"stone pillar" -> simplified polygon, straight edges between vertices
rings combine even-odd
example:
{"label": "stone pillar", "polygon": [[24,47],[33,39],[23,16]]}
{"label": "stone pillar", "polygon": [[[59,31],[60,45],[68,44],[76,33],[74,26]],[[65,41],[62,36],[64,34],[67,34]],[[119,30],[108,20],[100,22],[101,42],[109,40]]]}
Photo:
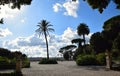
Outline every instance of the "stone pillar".
{"label": "stone pillar", "polygon": [[17,73],[21,73],[22,63],[21,59],[19,58],[17,59],[16,60],[16,71]]}
{"label": "stone pillar", "polygon": [[111,56],[109,51],[107,49],[105,54],[106,56],[106,69],[109,70],[111,69],[111,64],[112,66],[111,61]]}

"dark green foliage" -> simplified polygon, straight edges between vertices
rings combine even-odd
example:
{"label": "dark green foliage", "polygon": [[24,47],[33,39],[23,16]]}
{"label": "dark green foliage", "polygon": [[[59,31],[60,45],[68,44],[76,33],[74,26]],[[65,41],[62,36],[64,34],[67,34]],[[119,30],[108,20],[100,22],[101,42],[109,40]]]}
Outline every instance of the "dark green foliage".
{"label": "dark green foliage", "polygon": [[83,66],[90,65],[98,65],[98,62],[95,56],[91,55],[80,55],[78,56],[76,61],[77,65]]}
{"label": "dark green foliage", "polygon": [[87,2],[92,8],[93,9],[98,9],[98,10],[101,14],[104,10],[104,9],[108,8],[107,7],[110,3],[110,1],[112,1],[116,4],[116,8],[119,9],[120,9],[120,0],[84,0],[82,1],[87,1]]}
{"label": "dark green foliage", "polygon": [[117,7],[115,8],[120,9],[120,0],[112,0],[116,3]]}
{"label": "dark green foliage", "polygon": [[106,8],[108,5],[110,1],[111,0],[87,0],[88,4],[94,9],[98,9],[101,14],[105,8],[106,10]]}
{"label": "dark green foliage", "polygon": [[105,52],[106,48],[107,47],[106,42],[102,36],[100,32],[97,32],[93,34],[90,39],[90,44],[92,48],[92,50],[93,48],[95,52],[98,53]]}
{"label": "dark green foliage", "polygon": [[66,60],[70,60],[72,55],[72,51],[66,51],[63,55],[64,59]]}
{"label": "dark green foliage", "polygon": [[8,59],[9,58],[3,57],[0,56],[0,69],[15,69],[15,63]]}
{"label": "dark green foliage", "polygon": [[82,46],[82,42],[84,42],[84,39],[76,38],[78,39],[75,39],[71,40],[72,44],[75,43],[79,44],[78,45],[78,47],[81,47]]}
{"label": "dark green foliage", "polygon": [[54,59],[48,59],[44,58],[40,60],[39,64],[58,64],[56,60]]}
{"label": "dark green foliage", "polygon": [[96,57],[100,65],[106,65],[106,58],[105,53],[98,53],[100,54],[96,55]]}
{"label": "dark green foliage", "polygon": [[120,50],[116,49],[113,49],[112,52],[112,56],[115,61],[119,56],[120,58]]}
{"label": "dark green foliage", "polygon": [[23,53],[17,51],[15,52],[10,52],[8,49],[0,48],[0,69],[15,69],[16,63],[16,58],[17,60],[19,56],[20,57],[22,61],[22,67],[25,68],[29,68],[30,66],[30,62],[25,54],[21,54]]}
{"label": "dark green foliage", "polygon": [[105,29],[102,31],[102,35],[106,42],[106,46],[107,45],[106,49],[110,50],[114,49],[111,47],[113,47],[113,43],[118,36],[120,32],[120,15],[113,17],[108,20],[105,22],[103,28]]}
{"label": "dark green foliage", "polygon": [[25,68],[30,68],[30,62],[27,58],[23,60],[22,61],[22,67]]}
{"label": "dark green foliage", "polygon": [[65,60],[70,60],[73,54],[72,50],[78,46],[72,45],[67,45],[67,46],[60,48],[59,52],[62,53]]}
{"label": "dark green foliage", "polygon": [[77,48],[74,53],[73,58],[73,60],[76,60],[78,56],[79,55],[83,53],[83,51],[82,47],[78,48]]}
{"label": "dark green foliage", "polygon": [[114,40],[113,44],[113,48],[120,50],[120,32],[119,34],[115,40]]}
{"label": "dark green foliage", "polygon": [[[112,1],[116,4],[116,9],[120,9],[120,0],[84,0],[82,1],[87,1],[88,4],[94,9],[98,9],[98,10],[101,14],[105,8],[106,10],[107,6],[111,3],[109,2]],[[75,1],[77,0],[73,0],[71,1]]]}
{"label": "dark green foliage", "polygon": [[71,50],[77,47],[74,45],[67,45],[67,46],[60,48],[60,51],[64,50],[62,51],[67,50],[65,51],[70,50]]}
{"label": "dark green foliage", "polygon": [[11,7],[12,9],[16,8],[20,9],[21,7],[21,5],[30,5],[32,0],[0,0],[0,5],[3,5],[12,3],[13,5]]}
{"label": "dark green foliage", "polygon": [[11,59],[15,57],[13,55],[10,51],[10,50],[2,48],[0,48],[0,56],[10,58]]}
{"label": "dark green foliage", "polygon": [[92,54],[92,48],[90,44],[86,44],[82,46],[83,48],[83,53],[88,54]]}

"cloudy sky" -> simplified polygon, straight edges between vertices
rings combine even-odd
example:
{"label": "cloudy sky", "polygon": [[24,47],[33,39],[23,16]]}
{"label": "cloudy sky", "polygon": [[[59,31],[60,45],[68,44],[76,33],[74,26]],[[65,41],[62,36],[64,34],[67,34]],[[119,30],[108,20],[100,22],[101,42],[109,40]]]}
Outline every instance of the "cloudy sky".
{"label": "cloudy sky", "polygon": [[4,18],[4,24],[2,25],[0,25],[0,47],[3,47],[11,50],[12,51],[20,51],[23,53],[24,53],[30,57],[46,57],[46,48],[45,43],[44,36],[42,36],[38,37],[38,36],[35,32],[35,31],[37,28],[36,24],[37,25],[42,19],[44,19],[50,22],[55,30],[55,32],[52,32],[50,36],[48,36],[50,56],[57,56],[59,49],[60,48],[64,46],[69,45],[71,44],[71,40],[79,37],[76,32],[76,30],[77,26],[81,23],[85,23],[89,26],[90,30],[90,34],[87,36],[86,37],[88,41],[92,33],[100,31],[102,31],[102,27],[104,22],[108,19],[112,17],[120,14],[120,10],[114,9],[117,7],[111,2],[110,4],[105,11],[101,14],[96,10],[91,9],[91,7],[85,2],[82,1],[84,0],[78,0],[75,2],[71,2],[71,0],[33,0],[31,5],[27,6],[21,6],[23,7],[19,10],[17,9],[11,10],[8,6],[10,5],[1,6],[0,14],[0,18]]}

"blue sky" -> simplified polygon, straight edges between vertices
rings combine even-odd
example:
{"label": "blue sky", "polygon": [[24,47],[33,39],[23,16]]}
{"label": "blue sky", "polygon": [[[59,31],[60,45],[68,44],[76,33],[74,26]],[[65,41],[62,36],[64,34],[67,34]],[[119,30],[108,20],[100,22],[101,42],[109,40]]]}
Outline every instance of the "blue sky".
{"label": "blue sky", "polygon": [[120,14],[120,10],[115,9],[116,7],[114,3],[112,1],[109,5],[104,11],[101,15],[98,11],[99,10],[93,10],[87,3],[82,0],[77,0],[77,2],[72,2],[69,0],[33,0],[31,5],[27,6],[22,6],[21,10],[16,9],[14,10],[9,9],[7,6],[0,6],[2,7],[1,12],[1,17],[3,17],[5,22],[4,25],[0,25],[0,35],[2,35],[0,38],[0,47],[4,47],[13,50],[11,51],[19,50],[24,53],[28,55],[29,57],[34,56],[46,56],[46,50],[45,46],[44,37],[40,37],[40,39],[35,33],[35,29],[36,31],[37,27],[36,25],[43,19],[44,19],[50,22],[55,30],[55,32],[51,33],[51,35],[52,36],[48,37],[49,42],[50,56],[56,56],[60,47],[71,44],[70,40],[78,37],[76,31],[77,26],[81,23],[85,23],[89,26],[90,30],[90,35],[86,36],[87,39],[89,39],[92,33],[100,31],[102,31],[102,27],[104,22],[108,19],[112,17]]}

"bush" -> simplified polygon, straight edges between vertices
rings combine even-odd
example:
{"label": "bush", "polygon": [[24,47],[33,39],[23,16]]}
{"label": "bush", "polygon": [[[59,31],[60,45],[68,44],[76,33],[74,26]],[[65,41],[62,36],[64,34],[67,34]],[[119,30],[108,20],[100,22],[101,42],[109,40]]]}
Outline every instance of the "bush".
{"label": "bush", "polygon": [[118,49],[113,49],[112,52],[112,57],[116,59],[117,58],[120,56],[120,53]]}
{"label": "bush", "polygon": [[22,67],[25,68],[30,68],[30,61],[28,59],[24,59],[22,62]]}
{"label": "bush", "polygon": [[49,59],[49,60],[45,58],[44,58],[40,60],[39,64],[58,64],[56,60],[54,59]]}
{"label": "bush", "polygon": [[81,66],[90,65],[98,65],[98,62],[95,56],[91,55],[80,55],[78,56],[76,61],[77,65],[83,65]]}
{"label": "bush", "polygon": [[96,57],[100,65],[106,65],[106,57],[104,53],[98,53],[100,54],[96,55]]}
{"label": "bush", "polygon": [[15,63],[10,61],[11,60],[5,57],[0,57],[0,69],[14,69],[15,67]]}
{"label": "bush", "polygon": [[[0,69],[15,69],[16,65],[16,58],[12,59],[9,59],[5,57],[1,57],[0,55]],[[30,62],[27,58],[23,60],[22,61],[22,68],[29,68],[30,66]]]}

